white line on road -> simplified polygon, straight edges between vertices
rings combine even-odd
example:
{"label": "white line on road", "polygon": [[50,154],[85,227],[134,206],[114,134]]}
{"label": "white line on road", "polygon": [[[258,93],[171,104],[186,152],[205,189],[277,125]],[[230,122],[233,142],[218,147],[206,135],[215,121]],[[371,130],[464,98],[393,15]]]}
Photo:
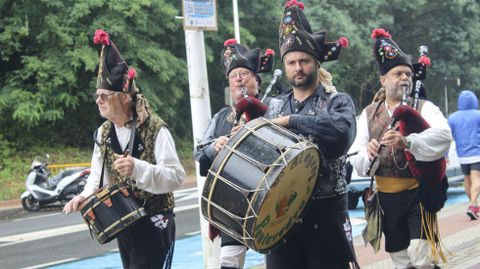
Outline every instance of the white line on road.
{"label": "white line on road", "polygon": [[15,235],[11,235],[3,237],[0,237],[0,242],[9,242],[7,243],[0,244],[0,247],[8,246],[9,245],[27,242],[37,240],[43,239],[56,236],[68,234],[86,230],[88,230],[87,224],[77,224],[79,225],[74,225],[57,228],[50,229],[33,232],[26,233]]}
{"label": "white line on road", "polygon": [[176,213],[189,210],[196,208],[200,207],[199,206],[198,204],[191,204],[193,205],[188,205],[176,207],[174,208],[174,212]]}
{"label": "white line on road", "polygon": [[[14,235],[5,236],[0,238],[0,244],[0,248],[3,247],[21,243],[37,240],[78,232],[88,230],[87,224],[79,224],[77,225],[73,225],[62,227],[32,232]],[[193,209],[198,208],[198,204],[191,204],[193,205],[188,205],[177,207],[174,210],[176,213]]]}
{"label": "white line on road", "polygon": [[36,216],[22,218],[20,219],[15,219],[11,221],[15,222],[27,220],[30,220],[39,218],[48,217],[56,215],[59,215],[63,213],[50,213],[52,214],[48,214]]}
{"label": "white line on road", "polygon": [[49,266],[55,265],[63,263],[65,263],[75,261],[80,259],[78,258],[68,258],[70,259],[66,259],[52,262],[28,267],[20,268],[23,269],[32,269],[43,268]]}

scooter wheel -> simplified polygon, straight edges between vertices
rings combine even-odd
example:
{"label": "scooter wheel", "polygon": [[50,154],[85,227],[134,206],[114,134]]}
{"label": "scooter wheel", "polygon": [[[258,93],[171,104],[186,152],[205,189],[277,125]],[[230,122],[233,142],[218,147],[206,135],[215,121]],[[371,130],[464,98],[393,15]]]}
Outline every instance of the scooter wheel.
{"label": "scooter wheel", "polygon": [[22,198],[21,202],[24,209],[28,211],[33,212],[38,211],[40,208],[40,202],[31,195],[26,196],[28,197]]}

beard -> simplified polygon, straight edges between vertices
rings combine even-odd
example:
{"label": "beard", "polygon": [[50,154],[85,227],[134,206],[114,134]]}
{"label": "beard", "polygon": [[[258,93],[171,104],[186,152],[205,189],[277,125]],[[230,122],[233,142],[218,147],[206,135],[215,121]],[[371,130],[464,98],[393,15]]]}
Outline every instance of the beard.
{"label": "beard", "polygon": [[403,88],[406,87],[406,97],[408,98],[411,92],[411,85],[405,86],[399,86],[394,88],[390,90],[387,89],[386,92],[387,97],[391,100],[402,101],[403,101]]}
{"label": "beard", "polygon": [[307,89],[317,81],[317,70],[315,70],[315,71],[309,74],[301,73],[298,75],[303,75],[305,79],[301,80],[295,80],[295,74],[290,80],[289,78],[289,83],[290,81],[291,85],[299,89]]}

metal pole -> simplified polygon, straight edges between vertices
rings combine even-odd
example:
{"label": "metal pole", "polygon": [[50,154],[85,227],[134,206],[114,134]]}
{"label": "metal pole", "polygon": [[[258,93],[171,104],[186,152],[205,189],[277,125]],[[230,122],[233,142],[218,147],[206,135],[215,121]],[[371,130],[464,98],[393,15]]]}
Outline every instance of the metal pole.
{"label": "metal pole", "polygon": [[238,2],[237,0],[233,0],[233,7],[234,25],[235,38],[239,44],[240,42],[241,44],[240,35],[240,31],[238,11]]}
{"label": "metal pole", "polygon": [[[190,99],[194,144],[194,148],[203,138],[203,134],[208,125],[211,115],[207,70],[206,61],[204,39],[203,31],[193,30],[185,30],[186,49],[188,69]],[[200,211],[200,219],[203,248],[204,264],[204,268],[219,268],[220,242],[218,238],[213,242],[208,238],[208,223],[203,218]],[[199,165],[196,161],[196,166],[197,184],[199,196],[199,203],[201,198],[205,178],[199,175]]]}
{"label": "metal pole", "polygon": [[445,106],[445,116],[448,117],[448,94],[447,85],[445,84],[444,90]]}

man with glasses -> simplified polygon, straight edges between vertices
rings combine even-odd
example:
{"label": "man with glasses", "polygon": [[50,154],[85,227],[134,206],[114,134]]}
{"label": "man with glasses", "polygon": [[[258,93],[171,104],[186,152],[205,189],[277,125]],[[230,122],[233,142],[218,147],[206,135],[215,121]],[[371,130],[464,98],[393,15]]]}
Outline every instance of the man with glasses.
{"label": "man with glasses", "polygon": [[[210,123],[204,135],[203,141],[194,153],[194,157],[200,163],[200,175],[205,176],[217,154],[223,147],[228,142],[232,129],[239,121],[244,122],[247,120],[243,111],[237,111],[238,105],[244,98],[257,98],[259,93],[259,88],[261,81],[257,74],[271,71],[273,62],[273,51],[268,48],[263,56],[259,48],[251,49],[237,43],[235,39],[230,39],[224,42],[224,48],[221,54],[224,71],[229,84],[230,95],[233,101],[232,106],[225,107],[215,114]],[[220,263],[222,269],[229,268],[243,268],[247,248],[228,235],[222,235]],[[254,99],[255,104],[262,106],[257,99]],[[216,230],[211,225],[210,230]]]}
{"label": "man with glasses", "polygon": [[93,95],[101,116],[107,120],[99,127],[94,138],[95,142],[92,160],[91,172],[83,192],[64,206],[64,213],[79,210],[80,204],[102,185],[124,182],[128,184],[140,206],[144,207],[148,216],[141,219],[121,232],[117,238],[119,250],[124,268],[170,268],[174,250],[175,232],[173,191],[181,185],[185,178],[185,173],[176,153],[174,141],[164,122],[157,116],[152,113],[144,96],[139,91],[135,84],[135,69],[129,69],[113,42],[109,38],[108,33],[100,29],[95,32],[94,44],[102,44],[96,91]]}

